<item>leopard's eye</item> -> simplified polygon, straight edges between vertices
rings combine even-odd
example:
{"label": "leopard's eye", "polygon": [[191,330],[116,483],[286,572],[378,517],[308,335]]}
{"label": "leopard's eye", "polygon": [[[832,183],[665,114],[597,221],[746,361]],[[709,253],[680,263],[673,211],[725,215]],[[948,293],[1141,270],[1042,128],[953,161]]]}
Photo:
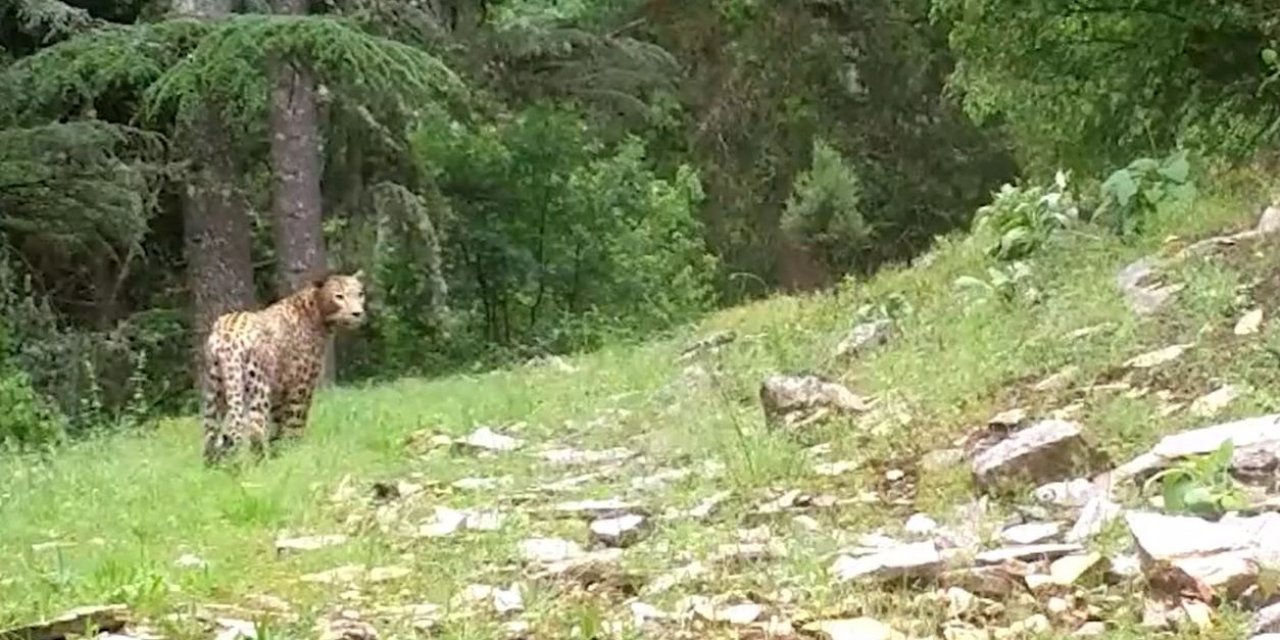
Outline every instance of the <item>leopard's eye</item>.
{"label": "leopard's eye", "polygon": [[344,300],[345,298],[344,294],[335,294],[335,300],[340,301]]}

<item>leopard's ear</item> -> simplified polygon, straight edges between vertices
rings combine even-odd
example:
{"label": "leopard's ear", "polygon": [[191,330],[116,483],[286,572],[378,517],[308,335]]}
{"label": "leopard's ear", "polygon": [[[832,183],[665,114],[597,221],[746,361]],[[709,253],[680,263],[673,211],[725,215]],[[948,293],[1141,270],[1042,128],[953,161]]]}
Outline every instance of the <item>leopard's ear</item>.
{"label": "leopard's ear", "polygon": [[350,277],[352,277],[358,280],[363,278],[364,277],[364,273],[362,268],[360,268]]}

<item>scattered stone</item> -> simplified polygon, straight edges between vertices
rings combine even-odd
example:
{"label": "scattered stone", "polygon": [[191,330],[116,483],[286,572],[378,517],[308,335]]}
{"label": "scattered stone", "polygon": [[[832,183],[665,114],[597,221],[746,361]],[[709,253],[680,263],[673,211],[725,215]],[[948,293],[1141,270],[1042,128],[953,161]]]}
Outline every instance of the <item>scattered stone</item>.
{"label": "scattered stone", "polygon": [[701,501],[688,512],[688,516],[700,520],[708,518],[715,513],[720,505],[733,495],[731,491],[722,491],[716,493]]}
{"label": "scattered stone", "polygon": [[1245,336],[1254,334],[1258,332],[1261,326],[1263,319],[1263,308],[1256,308],[1247,312],[1238,320],[1233,329],[1233,333],[1237,336]]}
{"label": "scattered stone", "polygon": [[1078,423],[1057,420],[1046,420],[1016,432],[1003,440],[980,452],[974,457],[972,467],[977,482],[985,487],[1026,479],[1040,483],[1058,479],[1069,474],[1083,457],[1091,457],[1091,453],[1082,436],[1082,429]]}
{"label": "scattered stone", "polygon": [[417,631],[423,633],[430,633],[436,630],[443,619],[443,609],[438,605],[427,603],[382,607],[375,610],[375,614],[379,619],[392,622],[408,622]]}
{"label": "scattered stone", "polygon": [[498,433],[488,427],[480,427],[465,438],[454,442],[470,448],[494,452],[505,452],[514,450],[521,446],[521,441],[513,437]]}
{"label": "scattered stone", "polygon": [[204,569],[208,568],[208,563],[202,558],[193,554],[187,553],[179,557],[175,562],[175,566],[186,569]]}
{"label": "scattered stone", "polygon": [[845,474],[858,468],[858,463],[851,461],[839,461],[828,463],[819,463],[814,466],[814,471],[817,475],[826,476],[836,476]]}
{"label": "scattered stone", "polygon": [[1149,315],[1158,311],[1166,305],[1173,296],[1185,287],[1181,284],[1155,285],[1146,283],[1156,275],[1156,261],[1151,258],[1143,258],[1126,266],[1117,274],[1116,283],[1123,295],[1130,310],[1139,315]]}
{"label": "scattered stone", "polygon": [[693,610],[695,615],[710,622],[722,622],[737,626],[745,626],[755,621],[762,615],[764,610],[761,605],[750,602],[720,607],[715,606],[708,601],[703,601],[695,604]]}
{"label": "scattered stone", "polygon": [[1074,585],[1086,572],[1101,564],[1102,556],[1094,551],[1090,553],[1067,555],[1051,562],[1049,566],[1049,576],[1054,584],[1065,586]]}
{"label": "scattered stone", "polygon": [[1097,637],[1106,634],[1108,629],[1106,623],[1101,621],[1087,621],[1074,631],[1072,635],[1078,637]]}
{"label": "scattered stone", "polygon": [[463,526],[467,518],[467,513],[445,507],[436,506],[434,520],[420,525],[416,533],[417,537],[446,537],[452,535]]}
{"label": "scattered stone", "polygon": [[736,332],[732,330],[724,330],[714,332],[692,343],[682,351],[676,362],[683,362],[691,359],[704,352],[713,352],[723,346],[731,343],[737,340],[738,336]]}
{"label": "scattered stone", "polygon": [[500,478],[463,478],[453,482],[451,486],[457,489],[469,491],[483,491],[496,489],[500,484],[504,484],[511,481],[511,476],[504,476]]}
{"label": "scattered stone", "polygon": [[1210,417],[1218,413],[1239,396],[1240,392],[1236,387],[1228,384],[1222,386],[1207,394],[1196,399],[1191,405],[1189,411],[1194,415],[1201,417]]}
{"label": "scattered stone", "polygon": [[257,628],[255,624],[249,621],[233,618],[220,617],[214,620],[218,630],[215,636],[215,640],[237,640],[240,638],[255,639],[258,637]]}
{"label": "scattered stone", "polygon": [[878,578],[892,578],[910,575],[926,575],[935,573],[943,566],[943,559],[933,541],[911,544],[904,544],[884,549],[874,553],[857,557],[846,555],[839,556],[830,569],[838,581],[843,582],[865,577]]}
{"label": "scattered stone", "polygon": [[1153,368],[1173,361],[1181,357],[1185,351],[1193,345],[1189,343],[1172,345],[1136,356],[1125,362],[1125,366],[1129,368],[1142,369]]}
{"label": "scattered stone", "polygon": [[947,614],[948,618],[959,618],[973,609],[976,601],[976,596],[968,591],[957,587],[948,587],[944,594],[947,601]]}
{"label": "scattered stone", "polygon": [[617,547],[628,547],[638,542],[646,536],[651,529],[647,520],[644,516],[633,514],[627,514],[621,516],[596,520],[591,523],[589,527],[595,539],[608,546]]}
{"label": "scattered stone", "polygon": [[1123,515],[1140,550],[1149,581],[1156,572],[1173,584],[1191,583],[1226,594],[1237,595],[1254,583],[1259,572],[1259,561],[1276,557],[1280,537],[1280,514],[1269,513],[1253,517],[1232,517],[1213,522],[1189,516],[1172,516],[1148,512],[1129,511]]}
{"label": "scattered stone", "polygon": [[375,640],[379,637],[376,629],[369,623],[360,619],[360,614],[353,610],[344,610],[335,615],[317,621],[315,627],[320,640]]}
{"label": "scattered stone", "polygon": [[1016,545],[1028,545],[1035,544],[1059,535],[1063,524],[1059,522],[1034,522],[1011,526],[1001,531],[1000,536],[1004,542]]}
{"label": "scattered stone", "polygon": [[1269,634],[1280,633],[1280,602],[1259,609],[1253,616],[1250,625],[1250,631],[1254,634]]}
{"label": "scattered stone", "polygon": [[1071,543],[1079,543],[1101,533],[1106,526],[1122,514],[1123,508],[1118,504],[1112,501],[1110,497],[1104,494],[1098,493],[1088,500],[1082,509],[1076,521],[1065,537],[1065,541]]}
{"label": "scattered stone", "polygon": [[518,550],[522,558],[530,562],[546,564],[565,560],[583,555],[584,551],[578,544],[571,541],[554,538],[532,538],[523,540],[518,543]]}
{"label": "scattered stone", "polygon": [[1001,428],[1007,430],[1011,430],[1020,426],[1026,421],[1028,416],[1026,411],[1021,408],[1014,408],[997,414],[988,420],[988,426]]}
{"label": "scattered stone", "polygon": [[820,523],[812,517],[807,515],[802,514],[793,517],[792,522],[804,530],[811,532],[818,532],[821,528]]}
{"label": "scattered stone", "polygon": [[866,617],[861,618],[816,621],[808,624],[802,628],[807,632],[816,633],[829,640],[899,640],[905,637],[900,633],[874,618]]}
{"label": "scattered stone", "polygon": [[275,542],[277,555],[283,555],[293,552],[307,552],[344,544],[348,541],[348,536],[340,534],[326,534],[310,536],[278,538]]}
{"label": "scattered stone", "polygon": [[885,344],[892,335],[893,323],[885,318],[873,321],[865,322],[857,325],[851,331],[837,346],[835,350],[835,357],[840,358],[853,357],[872,348]]}
{"label": "scattered stone", "polygon": [[792,427],[811,422],[831,413],[846,414],[858,414],[870,410],[871,406],[865,399],[856,395],[845,386],[814,375],[797,376],[781,375],[771,375],[763,381],[759,393],[766,420],[772,424],[780,424],[786,427]]}
{"label": "scattered stone", "polygon": [[397,566],[384,566],[372,568],[368,573],[367,578],[370,583],[379,583],[392,581],[402,579],[412,574],[411,570],[405,567]]}
{"label": "scattered stone", "polygon": [[908,534],[917,535],[925,535],[935,531],[938,527],[938,523],[926,514],[920,513],[916,513],[909,518],[904,525],[904,529]]}
{"label": "scattered stone", "polygon": [[919,461],[919,467],[922,471],[931,472],[940,472],[957,466],[964,462],[965,456],[964,450],[960,448],[949,448],[930,451],[924,454]]}
{"label": "scattered stone", "polygon": [[554,506],[553,510],[560,515],[572,517],[582,517],[596,519],[603,519],[621,517],[636,509],[636,505],[617,498],[596,500],[586,500],[560,503]]}
{"label": "scattered stone", "polygon": [[61,640],[72,635],[83,634],[86,629],[95,627],[99,632],[114,633],[121,631],[129,621],[128,608],[120,603],[111,605],[88,606],[71,609],[51,619],[29,625],[0,630],[0,638],[18,640]]}
{"label": "scattered stone", "polygon": [[603,464],[623,462],[638,456],[638,452],[632,451],[625,448],[618,447],[604,450],[579,450],[568,448],[562,448],[545,451],[539,454],[542,459],[554,465],[567,466],[574,466],[592,464]]}
{"label": "scattered stone", "polygon": [[1080,371],[1079,367],[1073,365],[1069,365],[1038,382],[1033,386],[1033,390],[1039,392],[1059,391],[1068,388],[1073,380],[1079,375]]}
{"label": "scattered stone", "polygon": [[508,589],[495,588],[492,592],[492,602],[494,610],[499,616],[505,616],[512,613],[523,612],[524,606],[521,590],[518,584],[513,583]]}
{"label": "scattered stone", "polygon": [[320,572],[303,575],[299,578],[303,582],[319,584],[339,584],[355,582],[364,576],[367,570],[363,565],[351,564]]}
{"label": "scattered stone", "polygon": [[1262,416],[1247,418],[1175,434],[1162,438],[1153,449],[1114,469],[1108,476],[1109,481],[1114,484],[1127,479],[1137,477],[1162,467],[1171,462],[1185,457],[1210,453],[1218,449],[1224,441],[1231,440],[1234,448],[1233,465],[1248,466],[1252,458],[1257,457],[1261,452],[1280,451],[1280,414],[1268,414]]}
{"label": "scattered stone", "polygon": [[1049,543],[1041,544],[1010,546],[978,553],[974,560],[981,564],[999,564],[1011,560],[1023,560],[1041,558],[1054,558],[1081,551],[1082,547],[1078,544],[1064,544]]}
{"label": "scattered stone", "polygon": [[696,561],[670,571],[659,576],[647,584],[644,589],[644,593],[653,595],[667,591],[676,586],[698,578],[707,574],[710,570],[704,563]]}

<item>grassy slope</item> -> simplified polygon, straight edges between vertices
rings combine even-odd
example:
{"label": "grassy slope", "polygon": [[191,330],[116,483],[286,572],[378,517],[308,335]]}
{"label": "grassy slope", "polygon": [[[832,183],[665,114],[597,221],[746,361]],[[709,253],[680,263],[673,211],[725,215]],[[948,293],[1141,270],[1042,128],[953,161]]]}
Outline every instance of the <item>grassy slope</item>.
{"label": "grassy slope", "polygon": [[[1236,339],[1229,328],[1249,303],[1237,298],[1237,286],[1258,278],[1274,293],[1280,266],[1274,247],[1239,250],[1225,259],[1196,260],[1179,267],[1178,277],[1189,284],[1170,313],[1139,321],[1126,312],[1112,281],[1119,266],[1158,249],[1170,232],[1189,238],[1253,225],[1262,195],[1260,180],[1240,179],[1185,211],[1167,211],[1146,239],[1128,247],[1106,237],[1082,235],[1035,258],[1033,283],[1047,295],[1039,305],[968,301],[951,286],[959,274],[982,275],[987,262],[975,243],[944,242],[928,267],[891,271],[834,295],[784,297],[718,314],[673,341],[603,351],[572,360],[577,372],[532,367],[435,381],[407,380],[375,388],[335,390],[319,398],[306,442],[269,464],[236,474],[202,469],[194,422],[180,419],[143,434],[104,437],[41,458],[0,458],[0,627],[80,604],[123,601],[146,613],[163,614],[185,604],[239,602],[253,592],[282,596],[307,616],[343,601],[343,588],[297,583],[296,576],[349,563],[408,566],[415,572],[403,581],[367,586],[351,606],[447,601],[469,583],[507,584],[519,575],[512,562],[516,542],[527,535],[559,535],[587,542],[581,523],[536,517],[533,502],[516,505],[502,499],[536,483],[582,472],[541,466],[529,452],[544,442],[590,448],[622,445],[644,452],[646,460],[563,498],[627,494],[659,510],[690,505],[723,488],[736,495],[710,526],[684,521],[662,523],[653,538],[627,552],[626,565],[648,575],[707,554],[732,539],[762,489],[799,487],[850,496],[880,486],[884,468],[902,468],[914,482],[913,508],[849,507],[820,513],[821,532],[799,532],[783,517],[772,524],[791,549],[785,559],[748,569],[729,569],[648,600],[663,608],[688,593],[774,595],[787,588],[814,614],[900,616],[927,628],[939,610],[924,611],[904,596],[868,593],[831,582],[825,571],[844,534],[896,527],[917,508],[944,519],[950,506],[973,495],[964,472],[916,473],[919,453],[949,444],[997,411],[1019,405],[1039,415],[1079,400],[1078,418],[1111,455],[1122,459],[1151,444],[1158,435],[1203,422],[1183,412],[1163,420],[1154,397],[1079,391],[1133,355],[1174,342],[1196,340],[1200,345],[1173,366],[1143,382],[1189,400],[1227,381],[1247,390],[1220,418],[1277,410],[1277,362],[1261,345],[1280,346],[1280,324],[1267,322],[1261,335]],[[432,504],[497,506],[510,515],[500,532],[462,532],[448,539],[409,543],[372,531],[344,546],[277,560],[271,543],[278,531],[329,532],[342,528],[327,499],[345,474],[361,483],[416,474],[419,482],[448,482],[468,476],[512,476],[509,487],[489,492],[456,491],[421,504],[419,517],[429,516]],[[861,469],[835,479],[815,476],[804,444],[765,429],[756,400],[760,378],[777,370],[816,370],[838,377],[855,389],[881,398],[880,418],[829,422],[813,431],[809,442],[831,441],[830,460],[858,460]],[[834,362],[828,355],[851,325],[854,309],[896,291],[913,306],[896,341],[854,363]],[[525,580],[526,618],[541,637],[558,637],[625,608],[590,596],[558,601],[549,587]],[[443,454],[412,456],[401,442],[420,428],[462,436],[478,425],[492,425],[529,441],[527,450],[494,458]],[[686,375],[674,358],[688,339],[719,328],[734,328],[743,337],[702,365],[719,371],[713,378]],[[1083,372],[1069,391],[1033,394],[1028,384],[1072,363]],[[697,474],[663,488],[638,491],[629,483],[660,468],[698,469]],[[492,638],[494,621],[479,616],[449,624],[441,638]],[[1068,331],[1107,322],[1114,330],[1072,341]],[[207,560],[208,570],[181,568],[174,561],[187,552]],[[724,464],[719,475],[703,471],[708,459]],[[50,540],[74,544],[32,548]],[[1272,299],[1258,299],[1271,317]]]}

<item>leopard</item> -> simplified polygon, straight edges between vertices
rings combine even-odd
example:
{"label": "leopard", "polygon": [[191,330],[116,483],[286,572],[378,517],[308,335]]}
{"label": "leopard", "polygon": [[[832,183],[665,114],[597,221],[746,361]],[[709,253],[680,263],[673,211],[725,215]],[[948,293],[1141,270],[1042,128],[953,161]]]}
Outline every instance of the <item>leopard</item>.
{"label": "leopard", "polygon": [[206,466],[217,466],[246,443],[254,459],[260,460],[279,444],[298,441],[305,431],[315,389],[322,370],[327,342],[337,329],[354,330],[366,322],[363,269],[349,275],[331,273],[311,280],[290,294],[259,310],[234,310],[216,317],[203,344],[201,369],[203,440],[203,455]]}

